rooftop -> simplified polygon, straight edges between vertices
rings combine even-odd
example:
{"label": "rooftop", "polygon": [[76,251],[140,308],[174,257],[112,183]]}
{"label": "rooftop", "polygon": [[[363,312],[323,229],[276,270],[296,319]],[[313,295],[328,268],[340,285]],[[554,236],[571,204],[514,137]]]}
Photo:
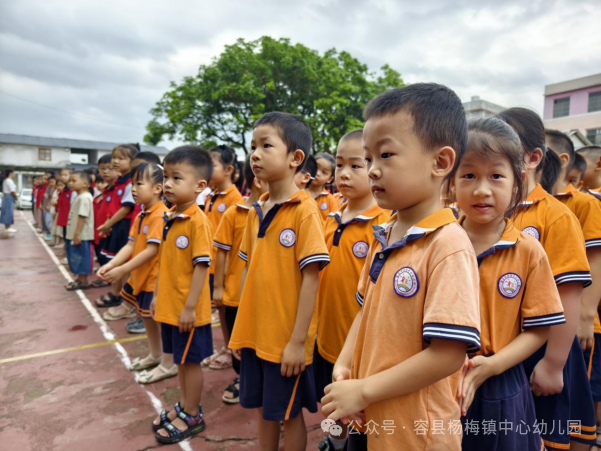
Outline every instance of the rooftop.
{"label": "rooftop", "polygon": [[589,76],[566,81],[548,85],[545,86],[545,90],[544,95],[547,96],[567,92],[601,85],[601,73],[599,74],[591,75]]}
{"label": "rooftop", "polygon": [[[100,150],[112,151],[117,146],[122,143],[95,141],[61,138],[40,137],[36,136],[9,134],[4,134],[0,133],[0,143],[50,147],[77,149]],[[140,144],[141,151],[146,151],[153,152],[159,155],[164,155],[168,153],[168,149],[162,147],[142,145]]]}

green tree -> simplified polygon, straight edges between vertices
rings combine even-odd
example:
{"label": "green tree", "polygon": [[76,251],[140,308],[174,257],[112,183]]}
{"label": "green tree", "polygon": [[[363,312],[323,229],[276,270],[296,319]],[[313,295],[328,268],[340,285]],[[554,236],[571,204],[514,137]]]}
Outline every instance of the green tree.
{"label": "green tree", "polygon": [[368,67],[349,54],[331,49],[321,55],[301,44],[291,44],[289,39],[262,38],[248,42],[241,39],[225,48],[224,52],[209,65],[201,65],[196,76],[184,78],[180,84],[171,83],[170,88],[151,111],[153,118],[148,124],[145,142],[156,145],[166,136],[208,145],[222,143],[248,151],[248,136],[254,121],[266,112],[281,111],[297,114],[304,118],[311,127],[314,140],[314,151],[334,151],[339,138],[348,131],[363,126],[362,111],[369,99],[390,88],[403,86],[401,75],[385,64],[378,73],[369,72]]}

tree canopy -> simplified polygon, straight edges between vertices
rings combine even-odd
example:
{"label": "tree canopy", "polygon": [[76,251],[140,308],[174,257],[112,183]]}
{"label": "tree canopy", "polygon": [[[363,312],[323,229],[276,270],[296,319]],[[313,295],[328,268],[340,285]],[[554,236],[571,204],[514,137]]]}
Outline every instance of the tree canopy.
{"label": "tree canopy", "polygon": [[211,147],[216,144],[224,144],[248,151],[248,140],[254,121],[267,112],[280,111],[297,114],[307,121],[312,131],[314,142],[313,150],[333,152],[340,137],[348,131],[363,126],[362,111],[368,101],[381,92],[404,84],[400,74],[385,64],[378,73],[371,73],[367,66],[346,52],[337,52],[334,48],[321,55],[301,44],[291,44],[289,39],[276,39],[263,37],[254,41],[238,40],[235,44],[227,46],[222,54],[207,65],[201,65],[196,76],[187,76],[178,84],[171,82],[170,88],[151,110],[152,118],[147,126],[146,143],[156,145],[167,135],[171,139],[175,138]]}

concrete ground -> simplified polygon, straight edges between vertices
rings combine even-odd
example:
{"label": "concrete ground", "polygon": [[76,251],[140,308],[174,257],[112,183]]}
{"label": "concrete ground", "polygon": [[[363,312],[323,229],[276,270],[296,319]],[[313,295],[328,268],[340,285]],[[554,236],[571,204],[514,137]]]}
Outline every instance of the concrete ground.
{"label": "concrete ground", "polygon": [[[127,366],[133,358],[148,355],[145,337],[130,335],[125,329],[125,320],[105,323],[93,302],[108,289],[93,289],[80,292],[68,292],[64,289],[66,272],[54,257],[56,253],[42,243],[27,221],[31,219],[31,212],[15,213],[17,233],[11,238],[0,237],[0,450],[86,450],[146,450],[162,447],[155,440],[150,424],[163,406],[171,407],[178,400],[178,379],[174,378],[148,386],[139,385]],[[206,431],[179,445],[172,445],[165,448],[191,450],[258,450],[256,413],[242,409],[239,405],[225,405],[221,399],[223,390],[236,376],[232,369],[218,371],[204,370],[205,384],[202,402],[207,426]],[[305,413],[309,442],[307,449],[316,450],[322,435],[320,425],[323,415]],[[223,345],[221,329],[213,328],[215,348]]]}

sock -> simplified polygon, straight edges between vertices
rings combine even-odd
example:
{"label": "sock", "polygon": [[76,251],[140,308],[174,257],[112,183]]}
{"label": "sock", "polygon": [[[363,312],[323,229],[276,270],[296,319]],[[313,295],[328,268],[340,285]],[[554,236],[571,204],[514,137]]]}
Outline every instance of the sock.
{"label": "sock", "polygon": [[334,438],[334,437],[330,435],[329,438],[330,441],[334,447],[336,451],[339,451],[343,449],[346,443],[347,439],[346,437],[344,438]]}

